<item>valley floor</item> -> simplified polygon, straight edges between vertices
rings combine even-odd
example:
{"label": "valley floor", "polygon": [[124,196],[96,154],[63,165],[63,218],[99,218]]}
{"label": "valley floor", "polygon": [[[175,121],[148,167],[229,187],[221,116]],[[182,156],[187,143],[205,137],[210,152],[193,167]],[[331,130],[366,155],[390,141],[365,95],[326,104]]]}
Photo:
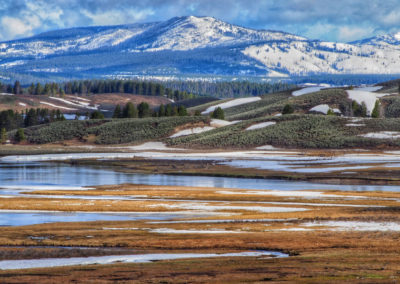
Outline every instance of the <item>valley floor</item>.
{"label": "valley floor", "polygon": [[[0,268],[5,269],[5,259],[29,259],[50,258],[47,265],[52,266],[59,258],[110,255],[121,255],[122,261],[105,265],[93,265],[17,270],[3,270],[0,274],[3,283],[39,282],[50,283],[63,281],[85,283],[91,282],[106,283],[115,281],[126,282],[223,282],[227,283],[249,281],[302,282],[311,283],[353,281],[371,283],[376,281],[387,282],[398,280],[399,256],[398,238],[400,233],[400,221],[398,213],[399,192],[283,191],[249,190],[218,188],[204,188],[123,184],[76,191],[36,191],[2,200],[0,204],[2,210],[49,211],[131,212],[186,213],[186,217],[174,218],[166,220],[107,221],[41,224],[18,227],[3,227],[1,231]],[[203,259],[164,260],[160,262],[140,263],[123,263],[124,255],[179,253],[183,256],[188,253],[216,253],[249,252],[261,250],[287,253],[290,257],[250,256],[214,257]],[[24,262],[15,262],[15,267],[21,266]],[[70,197],[63,199],[63,195]]]}
{"label": "valley floor", "polygon": [[[72,152],[82,149],[56,146],[29,147],[9,146],[14,153],[26,149],[37,155],[6,156],[1,158],[0,219],[0,278],[2,283],[38,282],[43,283],[68,282],[83,283],[160,283],[215,282],[222,283],[263,282],[322,283],[393,283],[399,281],[400,255],[398,243],[400,232],[398,177],[400,156],[398,152],[346,151],[322,151],[252,150],[236,152],[174,150],[157,143],[159,150],[154,144],[141,146],[87,148],[91,153],[65,153],[64,148]],[[77,178],[82,169],[93,169],[100,175],[108,174],[104,169],[117,174],[112,179],[120,182],[110,185],[94,185],[96,179],[82,172],[81,176],[91,180],[79,186],[33,184],[34,178],[43,179],[42,174],[51,175],[52,164],[54,168],[53,184],[68,170]],[[143,184],[126,183],[124,177],[136,174],[160,177]],[[37,167],[46,160],[54,163],[44,167],[34,176],[30,165]],[[225,182],[238,176],[241,183],[222,183],[214,176],[227,176]],[[10,184],[14,177],[31,182],[28,184]],[[191,179],[198,185],[179,185],[179,180],[186,181]],[[204,175],[209,182],[200,181],[195,175]]]}

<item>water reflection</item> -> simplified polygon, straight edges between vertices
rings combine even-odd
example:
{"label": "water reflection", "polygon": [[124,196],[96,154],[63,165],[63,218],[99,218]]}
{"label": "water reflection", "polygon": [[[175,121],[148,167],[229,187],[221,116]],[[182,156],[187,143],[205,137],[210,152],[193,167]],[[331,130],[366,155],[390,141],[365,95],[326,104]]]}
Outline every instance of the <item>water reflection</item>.
{"label": "water reflection", "polygon": [[102,185],[128,183],[160,185],[194,186],[211,187],[232,188],[255,189],[268,190],[266,189],[285,190],[299,190],[314,189],[337,190],[369,191],[373,190],[400,191],[400,186],[364,185],[331,185],[306,182],[280,180],[235,178],[221,177],[191,176],[168,175],[158,174],[141,174],[123,173],[100,167],[79,166],[60,163],[27,162],[25,163],[0,164],[0,186],[5,188],[9,185],[18,185],[39,186],[37,185],[55,186],[59,185],[66,186],[79,186]]}
{"label": "water reflection", "polygon": [[21,226],[38,224],[60,222],[68,222],[101,221],[148,220],[169,220],[177,218],[193,218],[193,215],[187,214],[155,212],[153,213],[94,213],[72,212],[0,212],[0,226]]}

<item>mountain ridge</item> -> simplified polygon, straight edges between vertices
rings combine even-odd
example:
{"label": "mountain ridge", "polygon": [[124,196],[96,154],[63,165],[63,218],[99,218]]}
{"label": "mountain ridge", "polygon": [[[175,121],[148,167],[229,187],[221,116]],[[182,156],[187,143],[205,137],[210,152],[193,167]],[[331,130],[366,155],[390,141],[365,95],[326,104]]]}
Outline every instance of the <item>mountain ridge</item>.
{"label": "mountain ridge", "polygon": [[108,26],[79,27],[46,32],[27,38],[9,41],[0,42],[0,74],[10,73],[23,74],[39,77],[81,77],[85,78],[139,75],[157,75],[198,74],[240,76],[284,77],[329,74],[400,74],[400,32],[392,34],[378,36],[348,43],[318,41],[280,31],[251,29],[227,23],[212,17],[185,16],[172,18],[167,21]]}

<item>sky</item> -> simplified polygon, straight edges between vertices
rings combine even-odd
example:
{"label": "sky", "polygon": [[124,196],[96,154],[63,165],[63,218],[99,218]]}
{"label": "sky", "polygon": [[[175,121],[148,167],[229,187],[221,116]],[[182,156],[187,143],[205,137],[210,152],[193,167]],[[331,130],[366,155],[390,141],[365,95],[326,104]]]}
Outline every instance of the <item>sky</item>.
{"label": "sky", "polygon": [[34,35],[44,31],[81,26],[108,25],[142,22],[162,21],[177,16],[212,16],[230,23],[256,29],[267,29],[283,31],[314,39],[333,41],[346,42],[388,33],[395,33],[400,32],[400,0],[196,0],[48,0],[0,0],[0,41],[26,37]]}

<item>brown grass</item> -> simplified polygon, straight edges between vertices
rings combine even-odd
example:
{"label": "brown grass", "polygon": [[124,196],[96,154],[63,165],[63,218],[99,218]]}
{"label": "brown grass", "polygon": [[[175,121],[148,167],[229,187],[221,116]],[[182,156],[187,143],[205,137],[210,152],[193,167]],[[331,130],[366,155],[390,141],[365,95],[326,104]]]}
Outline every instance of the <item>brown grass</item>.
{"label": "brown grass", "polygon": [[[399,280],[400,260],[399,232],[344,232],[323,230],[301,232],[283,231],[279,229],[298,228],[305,221],[334,220],[371,221],[400,221],[398,204],[399,192],[327,192],[339,196],[333,200],[324,200],[258,195],[219,194],[219,188],[204,188],[123,184],[114,186],[99,186],[95,190],[81,191],[37,191],[38,198],[28,198],[18,197],[0,201],[0,208],[81,211],[171,211],[176,210],[156,206],[161,204],[176,205],[176,201],[144,200],[133,200],[127,201],[60,199],[40,198],[40,194],[111,195],[117,196],[146,195],[151,198],[161,197],[184,200],[191,199],[216,201],[210,205],[228,205],[232,202],[243,201],[242,206],[281,206],[268,204],[257,204],[255,201],[336,203],[366,205],[370,207],[342,207],[290,205],[284,207],[303,207],[310,210],[303,212],[281,213],[265,213],[243,210],[227,210],[223,213],[236,213],[230,216],[219,216],[199,219],[231,219],[235,222],[217,223],[153,223],[149,221],[108,221],[46,224],[18,227],[0,227],[0,246],[60,246],[115,247],[127,248],[144,252],[224,252],[260,249],[284,251],[292,255],[286,259],[252,258],[225,258],[164,261],[144,264],[125,264],[99,265],[0,272],[1,283],[58,283],[63,282],[92,283],[185,283],[189,282],[224,283],[262,282],[321,283],[325,282],[338,283],[354,282],[377,283],[391,283]],[[15,258],[18,252],[23,256],[56,256],[67,252],[60,250],[0,248],[0,258]],[[158,228],[168,228],[178,230],[224,230],[243,231],[238,234],[159,234],[150,231]],[[368,198],[349,200],[343,200],[343,196],[363,196]],[[283,221],[262,221],[269,218],[286,219]],[[255,222],[246,222],[245,219],[260,219]],[[231,189],[237,192],[245,192],[245,190]],[[75,252],[70,255],[78,255],[82,252]]]}

